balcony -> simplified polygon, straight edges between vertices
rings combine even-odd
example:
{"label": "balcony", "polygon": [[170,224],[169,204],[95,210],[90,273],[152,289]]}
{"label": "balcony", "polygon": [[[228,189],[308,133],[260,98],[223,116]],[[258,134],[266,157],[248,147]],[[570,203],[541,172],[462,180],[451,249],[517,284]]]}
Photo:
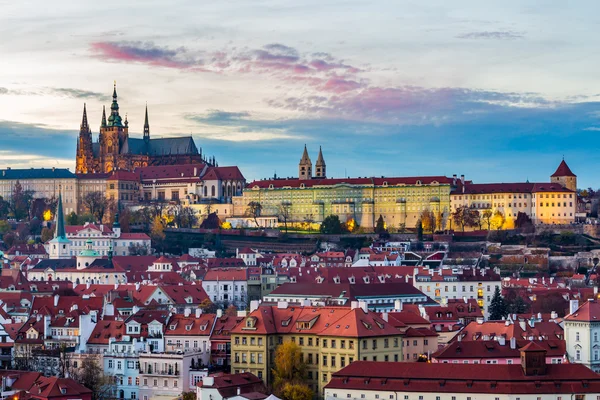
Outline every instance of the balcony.
{"label": "balcony", "polygon": [[143,375],[164,376],[178,376],[180,375],[180,371],[176,370],[166,370],[154,371],[150,368],[148,368],[145,373],[142,368],[139,370],[139,374]]}

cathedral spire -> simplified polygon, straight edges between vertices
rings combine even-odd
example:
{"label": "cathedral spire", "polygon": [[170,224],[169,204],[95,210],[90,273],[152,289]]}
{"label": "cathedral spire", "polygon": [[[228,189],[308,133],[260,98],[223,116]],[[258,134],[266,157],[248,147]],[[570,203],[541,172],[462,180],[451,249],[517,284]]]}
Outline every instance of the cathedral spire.
{"label": "cathedral spire", "polygon": [[145,141],[148,141],[150,138],[150,132],[148,116],[148,108],[146,103],[145,116],[145,121],[143,131],[143,137]]}
{"label": "cathedral spire", "polygon": [[88,132],[89,130],[88,120],[87,119],[86,105],[84,102],[84,105],[82,121],[80,128],[80,131],[84,132]]}
{"label": "cathedral spire", "polygon": [[304,151],[301,159],[299,165],[299,179],[302,180],[311,179],[312,177],[312,162],[309,157],[306,145],[305,143]]}
{"label": "cathedral spire", "polygon": [[103,106],[102,119],[101,124],[101,128],[103,128],[107,126],[106,117],[105,106]]}

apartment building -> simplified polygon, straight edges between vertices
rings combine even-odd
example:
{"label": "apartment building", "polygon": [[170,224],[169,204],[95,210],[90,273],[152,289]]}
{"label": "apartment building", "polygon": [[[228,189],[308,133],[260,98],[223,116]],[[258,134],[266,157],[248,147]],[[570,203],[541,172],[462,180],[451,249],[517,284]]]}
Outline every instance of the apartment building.
{"label": "apartment building", "polygon": [[301,306],[291,305],[286,302],[280,302],[276,305],[262,305],[252,302],[250,314],[231,331],[232,372],[250,372],[264,380],[267,385],[271,383],[271,371],[274,366],[274,357],[278,345],[288,341],[293,341],[299,345],[308,368],[307,382],[316,393],[321,393],[323,388],[329,381],[333,373],[357,360],[382,361],[402,361],[402,339],[400,331],[377,314],[369,310],[365,302],[353,302],[351,307],[313,307],[308,304]]}

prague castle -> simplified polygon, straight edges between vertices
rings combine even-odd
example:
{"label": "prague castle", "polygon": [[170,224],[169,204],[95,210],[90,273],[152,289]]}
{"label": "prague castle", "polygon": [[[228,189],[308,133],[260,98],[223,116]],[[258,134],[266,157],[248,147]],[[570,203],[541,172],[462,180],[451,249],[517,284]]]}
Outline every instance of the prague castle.
{"label": "prague castle", "polygon": [[209,161],[204,159],[201,152],[196,146],[192,137],[156,138],[151,140],[147,106],[142,138],[131,138],[129,134],[127,116],[124,121],[120,115],[115,83],[110,113],[107,119],[104,107],[103,110],[98,141],[93,143],[91,130],[88,123],[86,108],[84,104],[83,116],[77,145],[76,174],[105,173],[115,170],[127,170],[132,171],[136,168],[149,166],[203,163],[211,165],[215,164],[214,158]]}

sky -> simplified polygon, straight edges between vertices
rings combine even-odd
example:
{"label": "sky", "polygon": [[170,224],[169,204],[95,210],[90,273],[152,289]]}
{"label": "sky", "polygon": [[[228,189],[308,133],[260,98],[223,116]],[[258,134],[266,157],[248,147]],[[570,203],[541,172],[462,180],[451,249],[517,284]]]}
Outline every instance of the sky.
{"label": "sky", "polygon": [[314,163],[321,145],[329,176],[410,176],[463,174],[475,182],[547,181],[563,157],[578,177],[579,188],[600,187],[596,174],[600,161],[597,138],[600,133],[600,52],[595,37],[600,37],[600,2],[583,0],[575,2],[511,0],[492,2],[453,0],[385,1],[340,0],[116,1],[0,1],[0,168],[63,167],[74,170],[76,142],[84,102],[96,141],[103,105],[109,106],[114,80],[117,86],[121,114],[128,117],[131,137],[141,136],[147,103],[152,137],[192,135],[205,154],[216,157],[220,165],[238,165],[248,181],[276,176],[295,176],[305,143]]}

